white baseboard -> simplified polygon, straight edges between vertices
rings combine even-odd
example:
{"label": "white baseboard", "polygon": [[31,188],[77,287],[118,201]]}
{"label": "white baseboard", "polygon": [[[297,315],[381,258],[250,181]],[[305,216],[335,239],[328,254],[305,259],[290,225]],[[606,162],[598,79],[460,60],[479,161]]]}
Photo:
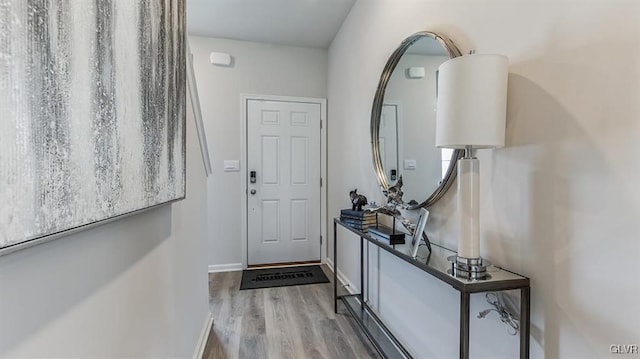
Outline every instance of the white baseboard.
{"label": "white baseboard", "polygon": [[208,338],[213,325],[213,316],[210,311],[205,321],[205,324],[195,350],[194,354],[193,359],[202,359]]}
{"label": "white baseboard", "polygon": [[208,271],[209,273],[222,272],[235,271],[239,271],[243,269],[242,267],[242,263],[234,263],[230,264],[214,265],[209,265],[208,267]]}
{"label": "white baseboard", "polygon": [[333,273],[334,270],[333,261],[330,257],[326,257],[325,263]]}
{"label": "white baseboard", "polygon": [[[359,288],[354,284],[346,277],[342,271],[338,270],[337,277],[338,277],[338,281],[343,285],[350,294],[356,294],[360,292]],[[333,262],[331,258],[327,257],[326,259],[326,263],[329,268],[332,272],[334,271],[334,267]]]}

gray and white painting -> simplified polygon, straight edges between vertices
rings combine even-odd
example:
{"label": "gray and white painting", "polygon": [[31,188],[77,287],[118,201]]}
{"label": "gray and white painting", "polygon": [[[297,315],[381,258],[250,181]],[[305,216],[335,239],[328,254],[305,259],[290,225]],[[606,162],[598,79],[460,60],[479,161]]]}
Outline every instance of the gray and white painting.
{"label": "gray and white painting", "polygon": [[185,23],[184,0],[0,0],[0,250],[50,235],[184,197],[185,191]]}

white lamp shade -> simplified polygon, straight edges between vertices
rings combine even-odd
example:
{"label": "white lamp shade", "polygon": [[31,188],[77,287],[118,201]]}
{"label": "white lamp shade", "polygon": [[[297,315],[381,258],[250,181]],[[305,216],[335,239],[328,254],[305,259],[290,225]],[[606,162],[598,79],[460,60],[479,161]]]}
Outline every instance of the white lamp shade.
{"label": "white lamp shade", "polygon": [[505,139],[506,106],[507,100],[508,58],[502,55],[482,54],[475,54],[453,58],[441,64],[438,73],[438,89],[436,127],[436,147],[463,149],[467,146],[477,148],[490,148],[503,147]]}

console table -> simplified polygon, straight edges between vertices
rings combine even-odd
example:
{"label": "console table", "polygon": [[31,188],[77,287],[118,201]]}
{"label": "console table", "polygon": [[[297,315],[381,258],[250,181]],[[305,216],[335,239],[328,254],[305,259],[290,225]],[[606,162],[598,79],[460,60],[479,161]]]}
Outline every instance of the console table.
{"label": "console table", "polygon": [[[520,359],[529,359],[530,331],[530,282],[529,278],[493,265],[488,268],[489,278],[480,280],[471,280],[452,276],[449,272],[451,265],[446,258],[457,253],[432,242],[430,253],[424,245],[420,247],[416,258],[412,258],[408,253],[408,245],[398,245],[392,246],[369,235],[346,225],[338,218],[334,218],[334,237],[335,241],[333,252],[334,274],[334,309],[337,314],[338,300],[342,301],[349,312],[383,358],[412,358],[382,321],[367,304],[363,295],[364,281],[364,241],[371,243],[430,275],[450,285],[456,290],[460,292],[460,322],[459,355],[461,359],[469,359],[470,294],[474,293],[520,289]],[[337,226],[341,226],[360,237],[360,294],[338,296],[337,289],[338,255],[337,250]]]}

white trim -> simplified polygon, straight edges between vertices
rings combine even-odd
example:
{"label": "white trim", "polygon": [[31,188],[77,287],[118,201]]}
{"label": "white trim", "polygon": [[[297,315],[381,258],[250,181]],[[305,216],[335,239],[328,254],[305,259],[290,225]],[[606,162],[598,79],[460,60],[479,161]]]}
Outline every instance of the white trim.
{"label": "white trim", "polygon": [[200,337],[196,346],[196,349],[193,356],[193,359],[202,359],[208,338],[210,333],[213,326],[213,313],[209,312],[207,317],[205,320],[205,324],[201,333]]}
{"label": "white trim", "polygon": [[241,146],[240,175],[241,187],[240,185],[241,211],[240,215],[241,221],[241,257],[242,261],[241,265],[243,269],[247,268],[247,264],[248,244],[247,245],[248,231],[247,227],[248,225],[247,212],[248,200],[247,196],[248,190],[247,181],[248,183],[247,168],[247,104],[248,100],[252,96],[241,94],[240,102],[241,110]]}
{"label": "white trim", "polygon": [[[401,138],[401,134],[404,134],[404,127],[402,119],[403,117],[403,110],[401,101],[389,100],[391,101],[384,101],[383,106],[387,105],[391,106],[395,106],[396,112],[396,149],[397,165],[398,177],[403,174],[404,170],[404,146],[400,144]],[[389,181],[392,185],[396,182],[390,180],[389,176],[385,173]]]}
{"label": "white trim", "polygon": [[327,243],[328,241],[327,231],[328,227],[327,218],[328,218],[327,191],[328,178],[327,173],[327,160],[328,156],[327,147],[327,99],[321,99],[321,118],[322,124],[320,136],[321,148],[321,177],[323,182],[321,188],[321,222],[320,220],[322,241],[321,246],[321,262],[325,263],[328,256],[328,247]]}
{"label": "white trim", "polygon": [[319,104],[321,108],[321,113],[320,118],[322,122],[322,126],[320,136],[321,147],[320,151],[321,161],[321,176],[323,183],[321,190],[321,204],[320,232],[323,239],[320,250],[320,259],[321,263],[325,263],[328,257],[326,253],[328,249],[327,242],[327,189],[327,100],[322,98],[299,97],[246,94],[241,94],[241,158],[240,175],[242,183],[240,196],[241,200],[241,249],[242,265],[241,269],[246,269],[248,266],[248,243],[247,195],[248,191],[247,184],[248,180],[247,173],[247,107],[246,105],[248,100],[258,100],[292,102],[298,102]]}
{"label": "white trim", "polygon": [[230,263],[232,264],[213,265],[209,265],[208,268],[208,272],[210,273],[223,272],[235,271],[239,271],[243,269],[243,264],[241,263]]}
{"label": "white trim", "polygon": [[[360,293],[360,291],[358,287],[348,279],[346,275],[338,269],[338,275],[337,273],[338,280],[342,285],[351,295]],[[332,259],[329,257],[326,258],[326,263],[329,268],[332,272],[334,272],[334,268]]]}
{"label": "white trim", "polygon": [[197,131],[205,172],[207,177],[212,174],[212,169],[208,146],[199,97],[197,86],[197,82],[193,65],[193,56],[188,39],[186,40],[187,51],[187,88],[194,116],[194,119]]}
{"label": "white trim", "polygon": [[313,266],[317,266],[321,264],[322,263],[316,262],[313,262],[309,263],[304,263],[282,264],[278,264],[277,266],[269,265],[270,264],[262,265],[258,265],[247,268],[244,270],[257,270],[273,268],[289,268],[296,267]]}

